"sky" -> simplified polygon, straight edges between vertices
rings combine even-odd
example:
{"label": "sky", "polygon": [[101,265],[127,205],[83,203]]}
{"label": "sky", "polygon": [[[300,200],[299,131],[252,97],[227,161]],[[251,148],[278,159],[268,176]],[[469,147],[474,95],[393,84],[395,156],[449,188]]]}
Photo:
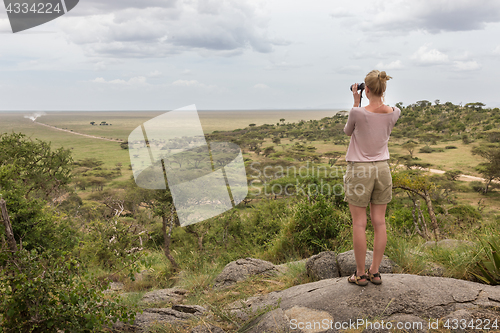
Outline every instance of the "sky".
{"label": "sky", "polygon": [[194,104],[201,110],[282,109],[350,109],[352,102],[351,84],[362,81],[371,69],[385,70],[393,79],[388,82],[385,100],[390,106],[400,102],[406,105],[422,100],[459,103],[482,102],[488,107],[500,107],[500,95],[495,92],[500,72],[500,1],[482,0],[382,0],[339,1],[335,0],[234,0],[80,0],[79,4],[67,14],[46,24],[13,35],[4,6],[0,4],[0,110],[32,110],[37,111],[68,110],[171,110]]}

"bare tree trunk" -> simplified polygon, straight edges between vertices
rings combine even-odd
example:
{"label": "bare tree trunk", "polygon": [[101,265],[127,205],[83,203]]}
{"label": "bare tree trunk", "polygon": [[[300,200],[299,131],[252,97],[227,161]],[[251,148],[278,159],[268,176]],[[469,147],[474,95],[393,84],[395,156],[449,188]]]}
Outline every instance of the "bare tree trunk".
{"label": "bare tree trunk", "polygon": [[490,179],[487,179],[485,186],[484,194],[487,194],[489,189],[489,186],[492,180],[492,178],[488,178]]}
{"label": "bare tree trunk", "polygon": [[190,225],[184,228],[185,231],[194,235],[197,239],[198,247],[199,251],[203,251],[203,240],[205,233],[200,233],[193,229],[193,225]]}
{"label": "bare tree trunk", "polygon": [[[164,215],[162,218],[162,228],[164,240],[164,251],[165,255],[170,262],[171,262],[172,266],[175,271],[179,270],[179,267],[174,258],[171,254],[170,252],[171,238],[173,226],[174,214],[170,214],[170,216],[168,217]],[[167,232],[167,224],[169,224],[169,229],[167,234]]]}
{"label": "bare tree trunk", "polygon": [[434,232],[435,240],[438,241],[439,239],[439,234],[440,234],[436,216],[435,215],[431,199],[429,194],[427,190],[425,188],[422,193],[410,187],[404,186],[399,185],[392,188],[400,188],[418,195],[424,199],[426,203],[429,215],[431,220],[431,224]]}
{"label": "bare tree trunk", "polygon": [[424,239],[428,240],[429,236],[427,225],[422,211],[420,206],[420,202],[418,199],[416,203],[417,207],[419,216],[419,222],[422,227],[423,232],[425,235]]}
{"label": "bare tree trunk", "polygon": [[[407,193],[409,197],[413,202],[412,216],[415,229],[418,234],[425,239],[428,240],[428,234],[427,227],[420,208],[420,202],[417,200],[407,192]],[[417,210],[418,207],[418,212]]]}
{"label": "bare tree trunk", "polygon": [[434,211],[429,193],[425,189],[424,191],[424,198],[426,202],[428,210],[429,215],[431,219],[431,222],[433,229],[436,243],[439,239],[439,228],[437,223],[437,219],[434,213]]}
{"label": "bare tree trunk", "polygon": [[14,237],[12,228],[5,201],[4,199],[0,199],[0,206],[2,217],[8,244],[9,245],[9,249],[14,253],[18,251],[17,245]]}

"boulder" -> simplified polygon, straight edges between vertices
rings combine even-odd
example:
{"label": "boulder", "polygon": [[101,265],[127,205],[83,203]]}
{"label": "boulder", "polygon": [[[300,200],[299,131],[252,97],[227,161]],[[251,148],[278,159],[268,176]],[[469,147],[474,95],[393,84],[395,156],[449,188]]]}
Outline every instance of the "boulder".
{"label": "boulder", "polygon": [[[354,249],[337,255],[337,261],[339,268],[339,272],[340,276],[351,276],[356,269],[356,263],[354,253]],[[393,261],[388,258],[389,257],[384,256],[381,263],[379,267],[379,273],[394,273],[397,266]],[[369,269],[373,259],[373,251],[367,251],[366,255],[365,264],[365,268]]]}
{"label": "boulder", "polygon": [[280,307],[276,309],[271,311],[259,317],[247,324],[241,331],[248,333],[286,333],[291,332],[288,318]]}
{"label": "boulder", "polygon": [[270,262],[258,259],[250,258],[239,259],[226,265],[222,272],[216,277],[215,281],[214,288],[224,288],[232,285],[239,281],[245,280],[249,276],[258,274],[263,275],[273,275],[279,272],[275,265]]}
{"label": "boulder", "polygon": [[178,303],[182,301],[187,293],[187,290],[182,289],[178,288],[170,288],[166,289],[161,289],[152,291],[145,294],[142,298],[140,302],[145,304],[164,303]]}
{"label": "boulder", "polygon": [[314,279],[319,280],[339,277],[339,270],[337,264],[337,257],[334,251],[325,251],[311,257],[307,260],[306,265],[306,270],[308,275]]}
{"label": "boulder", "polygon": [[197,315],[201,315],[207,312],[207,311],[204,307],[197,305],[189,305],[175,304],[177,305],[172,305],[172,309],[176,311],[192,314]]}
{"label": "boulder", "polygon": [[[476,318],[487,318],[492,322],[497,319],[500,323],[500,314],[497,310],[500,306],[500,288],[468,281],[448,278],[385,273],[382,285],[368,284],[365,288],[347,282],[345,277],[323,280],[292,287],[282,291],[272,292],[263,296],[253,297],[241,302],[240,308],[234,306],[229,310],[236,315],[246,312],[251,314],[263,309],[272,308],[281,309],[291,325],[297,325],[295,332],[336,332],[341,331],[342,326],[351,323],[362,324],[354,327],[359,331],[378,332],[375,322],[390,321],[395,325],[399,322],[407,331],[422,332],[429,326],[429,319],[432,324],[437,320],[442,324],[442,319],[459,315],[464,318],[469,314]],[[316,330],[324,320],[334,326],[328,329]],[[418,325],[418,321],[426,324],[421,328],[413,326],[409,330],[407,325]],[[255,318],[253,324],[257,328],[261,321]],[[274,310],[274,318],[279,317],[279,311]],[[364,326],[372,322],[373,327]],[[280,328],[282,324],[276,324],[275,328]],[[462,309],[466,312],[456,312]]]}
{"label": "boulder", "polygon": [[138,313],[135,320],[134,325],[127,325],[123,323],[119,322],[113,325],[113,329],[114,329],[120,332],[133,332],[142,333],[149,332],[149,328],[154,324],[180,324],[186,322],[190,319],[195,318],[195,314],[188,313],[175,310],[171,308],[150,308],[143,310],[143,313]]}

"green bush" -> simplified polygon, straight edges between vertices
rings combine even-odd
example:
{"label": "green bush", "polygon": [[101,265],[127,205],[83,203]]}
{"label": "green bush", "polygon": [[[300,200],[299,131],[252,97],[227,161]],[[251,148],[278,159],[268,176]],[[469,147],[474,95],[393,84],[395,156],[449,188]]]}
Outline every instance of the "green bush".
{"label": "green bush", "polygon": [[459,170],[449,170],[444,173],[446,174],[444,174],[447,179],[450,180],[454,181],[458,179],[458,177],[463,173]]}
{"label": "green bush", "polygon": [[345,227],[347,223],[345,216],[341,210],[337,210],[327,198],[321,194],[313,198],[308,199],[304,198],[296,205],[296,209],[293,216],[285,225],[278,236],[274,240],[270,250],[275,259],[282,261],[287,258],[298,257],[306,257],[327,250],[331,249],[338,235]]}
{"label": "green bush", "polygon": [[94,332],[117,321],[130,322],[135,319],[135,312],[126,308],[117,297],[106,296],[102,293],[107,287],[107,283],[100,282],[95,279],[82,277],[81,263],[71,257],[67,253],[49,252],[39,253],[35,250],[29,251],[22,249],[14,255],[3,253],[3,259],[6,264],[0,274],[0,289],[3,295],[0,301],[0,314],[3,318],[0,333],[17,332],[49,333],[62,331],[75,333],[84,332]]}
{"label": "green bush", "polygon": [[485,186],[484,185],[481,181],[471,181],[469,184],[470,188],[475,192],[483,193],[484,191]]}
{"label": "green bush", "polygon": [[422,153],[431,153],[435,150],[429,146],[425,146],[421,148],[420,148],[419,152]]}
{"label": "green bush", "polygon": [[493,237],[488,240],[482,242],[483,249],[486,255],[487,259],[480,262],[476,264],[480,272],[479,274],[472,273],[480,280],[488,284],[493,285],[500,285],[500,245],[497,239],[494,239]]}
{"label": "green bush", "polygon": [[122,218],[118,220],[96,220],[89,223],[87,231],[80,244],[80,255],[85,261],[107,269],[114,269],[122,266],[131,267],[130,263],[138,260],[141,256],[143,249],[142,240],[146,235],[141,236],[142,228],[132,220],[126,218]]}
{"label": "green bush", "polygon": [[482,216],[480,212],[475,208],[470,205],[466,204],[462,205],[458,205],[453,207],[448,210],[448,213],[455,216],[459,222],[463,222],[470,223],[476,222],[478,220],[482,219]]}

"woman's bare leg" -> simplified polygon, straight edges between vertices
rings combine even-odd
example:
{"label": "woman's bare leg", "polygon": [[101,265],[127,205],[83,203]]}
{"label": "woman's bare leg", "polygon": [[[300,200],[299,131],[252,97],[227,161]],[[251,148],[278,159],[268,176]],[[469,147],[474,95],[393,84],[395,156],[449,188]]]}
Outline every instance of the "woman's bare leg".
{"label": "woman's bare leg", "polygon": [[349,204],[349,206],[353,222],[353,245],[356,263],[358,276],[364,275],[365,271],[366,245],[366,236],[365,231],[367,222],[366,207],[361,207]]}
{"label": "woman's bare leg", "polygon": [[379,267],[383,257],[387,241],[386,225],[385,220],[385,216],[387,204],[379,205],[370,203],[370,215],[374,231],[373,258],[372,263],[370,267],[370,273],[376,273],[379,271]]}

